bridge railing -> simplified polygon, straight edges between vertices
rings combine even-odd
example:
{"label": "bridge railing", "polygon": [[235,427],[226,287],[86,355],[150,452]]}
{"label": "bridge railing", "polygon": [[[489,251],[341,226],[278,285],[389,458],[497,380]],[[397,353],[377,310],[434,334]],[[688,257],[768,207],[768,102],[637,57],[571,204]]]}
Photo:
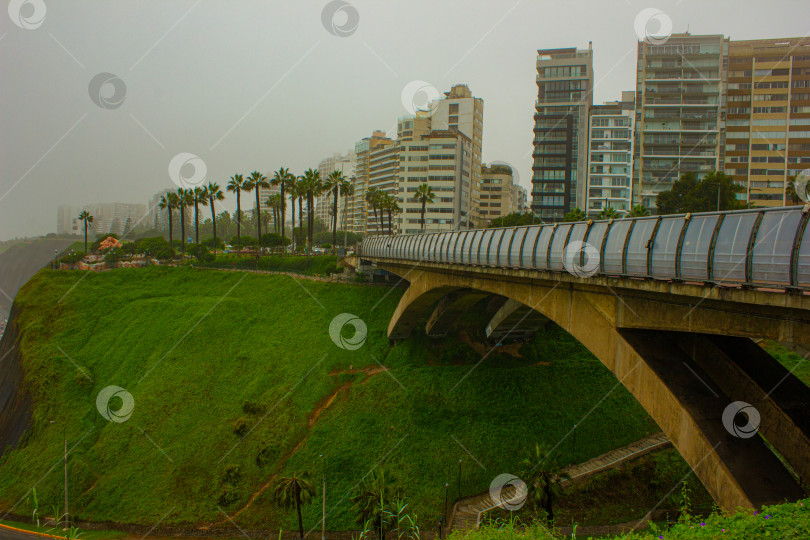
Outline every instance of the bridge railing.
{"label": "bridge railing", "polygon": [[795,289],[810,289],[810,234],[807,207],[794,206],[777,208],[660,216],[472,230],[468,231],[373,237],[363,239],[360,256],[440,263],[567,272],[583,277],[598,275],[620,276]]}

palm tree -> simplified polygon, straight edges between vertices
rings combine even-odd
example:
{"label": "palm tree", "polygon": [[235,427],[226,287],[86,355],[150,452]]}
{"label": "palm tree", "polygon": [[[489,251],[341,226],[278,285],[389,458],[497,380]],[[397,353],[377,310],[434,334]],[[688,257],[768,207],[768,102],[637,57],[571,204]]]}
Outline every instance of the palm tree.
{"label": "palm tree", "polygon": [[191,189],[178,188],[176,193],[177,201],[177,206],[180,210],[181,228],[181,252],[185,254],[185,224],[186,220],[185,215],[185,209],[193,204],[193,193]]}
{"label": "palm tree", "polygon": [[237,201],[236,217],[237,227],[237,242],[239,245],[238,249],[241,251],[241,192],[244,186],[244,182],[243,175],[239,174],[236,174],[231,177],[226,189],[229,191],[236,193]]}
{"label": "palm tree", "polygon": [[523,469],[521,477],[526,481],[529,499],[536,504],[542,507],[546,512],[549,526],[553,526],[554,515],[553,510],[553,501],[562,494],[562,483],[570,480],[570,476],[563,468],[556,456],[551,455],[551,449],[546,445],[536,444],[534,452],[530,452],[521,463]]}
{"label": "palm tree", "polygon": [[562,222],[569,222],[586,221],[587,217],[586,213],[578,207],[576,207],[564,215]]}
{"label": "palm tree", "polygon": [[365,196],[366,203],[372,208],[374,215],[374,220],[378,223],[377,228],[380,229],[379,223],[378,212],[379,204],[381,200],[381,193],[374,187],[370,187],[372,188],[367,189]]}
{"label": "palm tree", "polygon": [[84,235],[85,255],[88,250],[87,242],[88,243],[87,237],[88,225],[89,223],[93,223],[94,218],[87,210],[83,210],[77,218],[84,222]]}
{"label": "palm tree", "polygon": [[282,204],[280,209],[281,217],[281,234],[283,238],[285,235],[285,212],[286,206],[285,193],[285,189],[290,183],[294,183],[296,179],[295,175],[291,173],[288,168],[282,168],[275,172],[271,184],[280,186],[280,197]]}
{"label": "palm tree", "polygon": [[300,539],[303,540],[304,536],[303,523],[301,509],[302,504],[307,504],[311,501],[314,491],[311,485],[309,473],[304,472],[299,475],[295,474],[289,477],[283,477],[278,479],[274,492],[274,497],[278,505],[286,509],[290,509],[295,508],[297,512]]}
{"label": "palm tree", "polygon": [[428,184],[424,183],[416,187],[415,198],[416,200],[421,203],[420,220],[422,234],[424,231],[425,221],[424,217],[426,209],[426,204],[434,202],[435,195],[431,188]]}
{"label": "palm tree", "polygon": [[335,170],[326,178],[323,186],[325,191],[333,195],[333,236],[332,240],[333,250],[335,249],[336,243],[337,221],[338,198],[340,193],[341,187],[346,180],[346,178],[341,171]]}
{"label": "palm tree", "polygon": [[398,202],[394,197],[389,194],[383,194],[381,202],[381,210],[383,210],[387,213],[388,219],[388,223],[389,235],[393,235],[392,228],[392,212],[400,212],[401,208],[399,207]]}
{"label": "palm tree", "polygon": [[173,211],[175,207],[175,195],[172,193],[168,193],[160,197],[159,208],[167,210],[168,214],[169,232],[169,245],[171,246],[173,242]]}
{"label": "palm tree", "polygon": [[402,491],[397,485],[397,478],[385,469],[377,469],[370,474],[354,492],[351,499],[359,521],[362,525],[371,520],[379,533],[379,539],[384,538],[384,514],[387,504],[402,496]]}
{"label": "palm tree", "polygon": [[207,188],[199,186],[194,186],[192,193],[192,198],[194,209],[195,233],[195,243],[199,245],[199,205],[206,206],[208,205],[208,197]]}
{"label": "palm tree", "polygon": [[292,237],[291,242],[294,251],[297,248],[295,240],[295,218],[296,200],[298,197],[298,185],[299,181],[297,177],[293,177],[286,182],[288,189],[289,196],[291,201],[292,231],[291,235]]}
{"label": "palm tree", "polygon": [[613,219],[619,217],[619,212],[610,206],[607,206],[601,210],[597,216],[597,219],[603,220],[606,219]]}
{"label": "palm tree", "polygon": [[649,216],[649,210],[641,204],[633,206],[629,214],[629,217],[640,217]]}
{"label": "palm tree", "polygon": [[213,231],[214,246],[216,246],[217,242],[217,227],[216,222],[215,201],[223,201],[225,197],[219,185],[214,182],[210,182],[206,188],[207,192],[209,205],[211,210]]}
{"label": "palm tree", "polygon": [[307,246],[308,252],[311,248],[313,238],[314,218],[314,198],[320,194],[323,188],[319,172],[310,168],[304,172],[302,179],[307,203],[307,224],[308,228],[307,235]]}
{"label": "palm tree", "polygon": [[269,188],[270,185],[266,177],[258,171],[253,171],[244,183],[244,189],[247,191],[255,191],[255,211],[257,231],[257,241],[261,247],[261,205],[260,196],[261,188]]}

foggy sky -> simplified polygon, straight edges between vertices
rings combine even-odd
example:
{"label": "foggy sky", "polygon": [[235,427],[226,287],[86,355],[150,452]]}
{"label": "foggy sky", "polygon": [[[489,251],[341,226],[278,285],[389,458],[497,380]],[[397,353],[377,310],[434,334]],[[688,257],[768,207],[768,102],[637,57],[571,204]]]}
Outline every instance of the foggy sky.
{"label": "foggy sky", "polygon": [[[679,2],[617,1],[490,1],[395,2],[354,0],[333,18],[332,34],[321,20],[327,1],[102,1],[34,0],[45,4],[44,20],[34,4],[22,5],[15,25],[9,12],[0,15],[0,239],[55,232],[57,205],[99,202],[145,202],[158,190],[175,187],[168,174],[169,161],[181,151],[198,155],[207,165],[207,178],[224,186],[231,174],[257,169],[267,174],[284,166],[299,174],[333,152],[344,152],[376,128],[393,133],[397,118],[408,113],[400,95],[409,82],[422,79],[443,93],[454,83],[467,83],[475,96],[484,98],[483,160],[508,162],[516,168],[523,186],[530,188],[536,49],[564,47],[594,48],[595,102],[618,99],[622,90],[634,90],[637,34],[633,22],[644,8],[657,7],[672,21],[673,33],[724,34],[734,39],[804,36],[810,32],[802,1],[768,1],[766,10],[756,1],[715,2],[686,0]],[[100,72],[118,76],[126,91],[122,103],[107,84],[94,104],[88,85]],[[12,0],[10,12],[24,0]],[[353,30],[353,12],[360,18]],[[234,208],[230,197],[223,207]]]}

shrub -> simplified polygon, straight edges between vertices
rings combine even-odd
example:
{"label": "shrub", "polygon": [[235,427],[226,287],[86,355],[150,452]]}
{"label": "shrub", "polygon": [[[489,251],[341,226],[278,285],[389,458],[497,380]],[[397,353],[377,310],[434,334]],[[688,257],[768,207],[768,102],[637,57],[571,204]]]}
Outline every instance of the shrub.
{"label": "shrub", "polygon": [[242,409],[246,414],[255,415],[259,415],[265,413],[267,409],[266,405],[262,403],[251,401],[245,401],[243,405]]}
{"label": "shrub", "polygon": [[231,464],[227,466],[224,471],[222,477],[222,483],[225,484],[236,485],[241,480],[242,476],[241,470],[239,466]]}
{"label": "shrub", "polygon": [[196,258],[202,262],[213,262],[216,257],[205,245],[201,244],[196,244],[188,251]]}
{"label": "shrub", "polygon": [[238,498],[238,491],[234,486],[226,484],[222,488],[222,489],[218,498],[218,504],[222,507],[226,507],[235,502]]}
{"label": "shrub", "polygon": [[244,437],[250,430],[250,425],[246,418],[239,418],[234,422],[234,426],[233,433],[239,437]]}

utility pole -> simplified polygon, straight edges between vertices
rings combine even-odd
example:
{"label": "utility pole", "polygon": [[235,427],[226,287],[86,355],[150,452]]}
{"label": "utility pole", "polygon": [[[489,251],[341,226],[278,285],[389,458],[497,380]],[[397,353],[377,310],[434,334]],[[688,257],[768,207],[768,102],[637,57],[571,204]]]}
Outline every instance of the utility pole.
{"label": "utility pole", "polygon": [[65,515],[65,525],[64,530],[67,530],[69,526],[68,498],[68,479],[67,456],[67,440],[65,437],[64,442],[64,493]]}

